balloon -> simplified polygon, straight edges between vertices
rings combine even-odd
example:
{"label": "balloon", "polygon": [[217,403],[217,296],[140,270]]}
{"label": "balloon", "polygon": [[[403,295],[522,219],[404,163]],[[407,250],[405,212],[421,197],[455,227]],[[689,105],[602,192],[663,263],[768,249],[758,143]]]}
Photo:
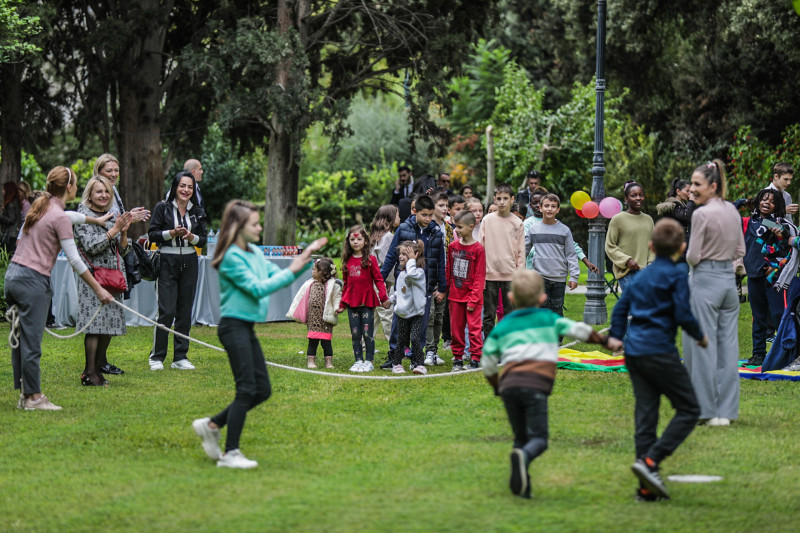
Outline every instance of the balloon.
{"label": "balloon", "polygon": [[570,202],[572,206],[576,209],[582,209],[583,204],[591,200],[591,198],[586,192],[582,191],[576,191],[571,195]]}
{"label": "balloon", "polygon": [[581,208],[583,216],[587,218],[592,219],[597,217],[599,213],[599,208],[598,204],[592,201],[588,201],[583,204],[582,210]]}
{"label": "balloon", "polygon": [[576,214],[581,218],[586,218],[585,216],[580,209],[576,209]]}
{"label": "balloon", "polygon": [[602,216],[609,219],[616,215],[622,210],[622,206],[620,202],[616,198],[612,197],[606,197],[600,202],[599,207],[599,211]]}

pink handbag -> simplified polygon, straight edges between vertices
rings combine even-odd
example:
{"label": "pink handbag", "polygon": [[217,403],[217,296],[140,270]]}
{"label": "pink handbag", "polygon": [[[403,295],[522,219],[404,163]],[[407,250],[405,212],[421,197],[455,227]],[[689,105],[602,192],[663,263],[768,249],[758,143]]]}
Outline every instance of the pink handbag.
{"label": "pink handbag", "polygon": [[310,284],[306,289],[299,303],[292,316],[296,320],[302,323],[307,323],[307,315],[309,299],[310,289]]}

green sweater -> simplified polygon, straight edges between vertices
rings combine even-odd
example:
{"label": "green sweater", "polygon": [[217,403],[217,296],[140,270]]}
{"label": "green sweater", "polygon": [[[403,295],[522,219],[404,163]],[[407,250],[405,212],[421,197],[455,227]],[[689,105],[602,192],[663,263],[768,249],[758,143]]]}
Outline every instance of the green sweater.
{"label": "green sweater", "polygon": [[262,322],[266,320],[269,304],[269,295],[291,284],[309,267],[310,263],[296,275],[288,269],[282,269],[266,259],[260,249],[252,244],[248,245],[248,252],[233,243],[226,251],[222,261],[219,266],[220,298],[221,316],[253,322]]}
{"label": "green sweater", "polygon": [[620,279],[629,273],[627,262],[631,257],[643,269],[655,260],[655,254],[649,247],[649,242],[653,231],[654,225],[652,218],[646,214],[633,215],[626,212],[621,212],[613,217],[609,223],[605,244],[605,252],[613,264],[613,273],[616,279]]}
{"label": "green sweater", "polygon": [[491,332],[484,343],[481,363],[485,376],[490,377],[498,373],[498,363],[503,364],[498,390],[502,392],[506,389],[516,387],[534,388],[550,394],[555,378],[559,347],[559,336],[567,336],[584,341],[588,339],[592,332],[591,326],[562,317],[550,310],[536,307],[518,309],[503,318]]}

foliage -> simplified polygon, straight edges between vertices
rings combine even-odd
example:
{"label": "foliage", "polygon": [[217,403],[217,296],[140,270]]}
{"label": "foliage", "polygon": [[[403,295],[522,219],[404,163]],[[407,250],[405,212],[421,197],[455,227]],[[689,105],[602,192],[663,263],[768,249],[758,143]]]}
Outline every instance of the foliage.
{"label": "foliage", "polygon": [[734,137],[734,141],[728,153],[730,164],[728,171],[729,189],[729,199],[752,198],[762,189],[769,185],[773,177],[772,168],[777,162],[785,162],[790,164],[796,169],[800,169],[800,124],[794,124],[787,127],[782,133],[782,141],[776,146],[770,146],[768,142],[759,139],[752,131],[752,127],[748,125],[740,127]]}
{"label": "foliage", "polygon": [[0,64],[20,61],[26,55],[40,52],[41,48],[27,39],[37,34],[42,30],[39,16],[20,16],[16,8],[24,3],[20,0],[0,0]]}
{"label": "foliage", "polygon": [[31,185],[32,190],[43,189],[46,181],[46,175],[34,156],[31,154],[23,151],[21,155],[21,179]]}
{"label": "foliage", "polygon": [[5,285],[5,276],[11,257],[4,246],[0,246],[0,321],[4,317],[8,307],[5,298],[5,293],[4,289]]}

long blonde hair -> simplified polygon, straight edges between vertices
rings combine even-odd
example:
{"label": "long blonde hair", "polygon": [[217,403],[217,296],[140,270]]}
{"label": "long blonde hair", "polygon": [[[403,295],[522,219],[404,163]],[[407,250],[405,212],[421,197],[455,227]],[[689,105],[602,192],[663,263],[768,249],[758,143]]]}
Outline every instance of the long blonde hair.
{"label": "long blonde hair", "polygon": [[64,196],[69,185],[76,183],[77,179],[76,175],[68,167],[60,166],[56,166],[47,175],[46,193],[35,200],[25,218],[23,229],[24,234],[28,234],[30,230],[50,209],[50,198]]}
{"label": "long blonde hair", "polygon": [[217,270],[228,248],[235,242],[241,230],[248,221],[252,213],[259,213],[258,209],[253,203],[243,200],[235,199],[227,203],[222,216],[221,225],[218,236],[218,240],[211,266]]}

